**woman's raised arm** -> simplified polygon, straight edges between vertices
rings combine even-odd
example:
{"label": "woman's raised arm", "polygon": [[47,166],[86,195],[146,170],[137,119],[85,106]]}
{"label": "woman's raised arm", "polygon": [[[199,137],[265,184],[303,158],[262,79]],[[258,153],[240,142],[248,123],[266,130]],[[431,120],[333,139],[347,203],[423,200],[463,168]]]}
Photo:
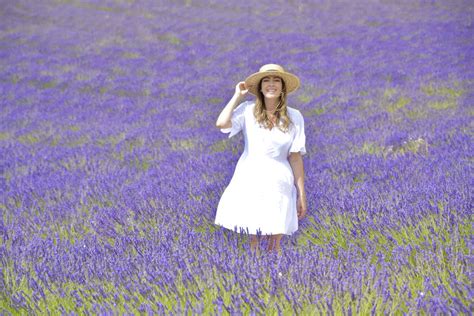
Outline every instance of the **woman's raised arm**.
{"label": "woman's raised arm", "polygon": [[216,122],[216,127],[221,129],[228,128],[232,127],[231,117],[232,119],[232,113],[235,108],[242,100],[245,94],[247,94],[248,90],[243,80],[236,85],[234,95],[221,112]]}

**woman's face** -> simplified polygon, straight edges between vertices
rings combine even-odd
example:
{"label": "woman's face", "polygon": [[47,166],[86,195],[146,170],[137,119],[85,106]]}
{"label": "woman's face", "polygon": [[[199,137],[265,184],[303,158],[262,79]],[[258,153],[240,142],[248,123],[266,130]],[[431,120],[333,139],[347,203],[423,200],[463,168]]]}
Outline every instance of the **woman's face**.
{"label": "woman's face", "polygon": [[282,88],[282,80],[280,77],[274,76],[267,76],[262,79],[261,84],[261,90],[263,94],[266,99],[274,98],[278,98],[281,96]]}

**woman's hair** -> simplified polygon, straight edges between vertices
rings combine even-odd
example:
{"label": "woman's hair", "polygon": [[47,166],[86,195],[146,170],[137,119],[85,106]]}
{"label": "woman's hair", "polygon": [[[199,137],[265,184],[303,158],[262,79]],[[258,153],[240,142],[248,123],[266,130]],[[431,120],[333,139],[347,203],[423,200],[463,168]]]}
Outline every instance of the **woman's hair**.
{"label": "woman's hair", "polygon": [[[265,128],[270,129],[274,127],[274,125],[267,114],[264,100],[264,96],[261,90],[263,78],[258,84],[256,104],[254,110],[254,115],[259,125]],[[276,107],[275,111],[275,115],[277,119],[277,123],[276,125],[282,132],[287,132],[291,123],[289,116],[288,118],[286,99],[286,87],[285,83],[282,79],[282,91],[279,102]]]}

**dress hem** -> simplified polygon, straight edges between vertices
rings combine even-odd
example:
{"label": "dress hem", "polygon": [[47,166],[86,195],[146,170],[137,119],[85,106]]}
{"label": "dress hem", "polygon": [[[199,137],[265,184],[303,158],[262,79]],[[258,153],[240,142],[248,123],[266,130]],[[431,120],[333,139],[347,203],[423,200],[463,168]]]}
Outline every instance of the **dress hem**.
{"label": "dress hem", "polygon": [[[237,233],[242,234],[242,233],[252,235],[258,235],[258,233],[252,234],[247,229],[243,229],[241,226],[240,229],[236,226],[233,227],[235,228],[230,228],[230,227],[223,224],[217,223],[213,223],[216,225],[224,228]],[[269,233],[265,232],[259,232],[259,235],[265,236],[270,235],[276,235],[281,234],[290,236],[294,234],[297,230],[296,230],[292,232],[273,232]]]}

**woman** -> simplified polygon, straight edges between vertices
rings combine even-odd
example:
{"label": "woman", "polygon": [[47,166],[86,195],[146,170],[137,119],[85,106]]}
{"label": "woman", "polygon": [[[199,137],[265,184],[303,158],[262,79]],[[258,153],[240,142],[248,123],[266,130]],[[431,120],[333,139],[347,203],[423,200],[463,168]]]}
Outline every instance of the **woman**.
{"label": "woman", "polygon": [[[306,214],[307,206],[304,184],[304,172],[302,155],[306,153],[305,146],[304,121],[300,112],[286,105],[286,95],[299,88],[299,78],[275,64],[268,64],[261,67],[259,72],[252,74],[243,82],[239,82],[236,86],[234,95],[219,115],[215,125],[231,137],[242,131],[245,139],[245,149],[238,162],[232,179],[222,196],[217,209],[215,223],[229,229],[246,232],[251,235],[251,250],[258,250],[258,235],[269,235],[268,251],[281,251],[280,243],[284,234],[290,235],[298,229],[298,219],[302,219]],[[242,102],[242,98],[249,92],[257,97],[255,102]]]}

